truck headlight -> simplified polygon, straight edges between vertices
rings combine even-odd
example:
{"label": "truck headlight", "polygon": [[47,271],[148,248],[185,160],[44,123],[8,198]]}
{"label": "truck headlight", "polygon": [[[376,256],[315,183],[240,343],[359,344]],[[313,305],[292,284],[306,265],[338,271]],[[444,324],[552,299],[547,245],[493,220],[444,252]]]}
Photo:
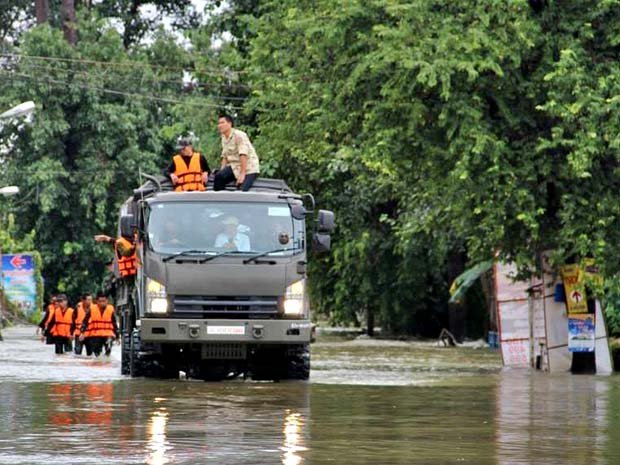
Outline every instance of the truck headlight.
{"label": "truck headlight", "polygon": [[305,292],[305,278],[290,285],[286,288],[283,306],[284,306],[284,313],[288,315],[300,315],[304,312]]}
{"label": "truck headlight", "polygon": [[149,313],[155,313],[162,314],[168,312],[168,301],[165,286],[153,279],[147,278],[146,285],[146,295],[147,309]]}

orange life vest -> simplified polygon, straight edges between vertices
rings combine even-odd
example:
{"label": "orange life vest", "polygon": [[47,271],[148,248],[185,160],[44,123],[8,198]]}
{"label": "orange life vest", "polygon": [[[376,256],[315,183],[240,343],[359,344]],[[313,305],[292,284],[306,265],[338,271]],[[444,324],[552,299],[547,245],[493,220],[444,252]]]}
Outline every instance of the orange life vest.
{"label": "orange life vest", "polygon": [[58,307],[54,304],[49,304],[47,310],[47,317],[46,319],[44,328],[48,327],[47,326],[50,322],[53,316],[54,316],[55,310]]}
{"label": "orange life vest", "polygon": [[108,305],[102,314],[98,305],[92,305],[90,311],[90,317],[87,329],[84,334],[85,337],[115,337],[113,322],[114,314],[114,308],[112,305]]}
{"label": "orange life vest", "polygon": [[[75,323],[76,325],[74,333],[75,336],[79,336],[81,333],[81,326],[83,322],[86,312],[83,307],[83,303],[79,301],[76,311],[76,316]],[[91,309],[93,305],[94,304],[91,304]]]}
{"label": "orange life vest", "polygon": [[182,156],[177,154],[173,158],[175,169],[174,174],[179,178],[179,182],[175,187],[175,191],[204,191],[205,189],[202,176],[203,174],[201,167],[201,156],[199,152],[194,152],[190,160],[189,167],[185,162]]}
{"label": "orange life vest", "polygon": [[73,314],[74,310],[71,308],[67,308],[64,313],[60,307],[56,307],[54,314],[54,325],[51,330],[51,334],[54,336],[63,337],[71,337],[71,326],[73,322]]}
{"label": "orange life vest", "polygon": [[115,242],[115,251],[117,260],[118,268],[119,273],[120,277],[134,276],[137,272],[136,255],[136,249],[134,245],[133,249],[133,253],[129,256],[123,256],[118,249],[118,241],[119,240],[127,241],[129,243],[128,239],[122,238]]}

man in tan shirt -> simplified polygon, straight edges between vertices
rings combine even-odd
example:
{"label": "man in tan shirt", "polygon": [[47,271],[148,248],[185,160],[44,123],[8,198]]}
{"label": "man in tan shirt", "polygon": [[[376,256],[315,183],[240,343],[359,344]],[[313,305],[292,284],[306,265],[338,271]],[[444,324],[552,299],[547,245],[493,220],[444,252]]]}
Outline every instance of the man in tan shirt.
{"label": "man in tan shirt", "polygon": [[240,130],[234,128],[234,121],[231,116],[226,114],[220,116],[218,120],[218,130],[221,135],[222,145],[221,164],[221,168],[216,174],[214,180],[214,190],[224,190],[227,184],[234,181],[237,187],[244,191],[248,191],[258,176],[259,172],[259,162],[257,154],[246,133]]}

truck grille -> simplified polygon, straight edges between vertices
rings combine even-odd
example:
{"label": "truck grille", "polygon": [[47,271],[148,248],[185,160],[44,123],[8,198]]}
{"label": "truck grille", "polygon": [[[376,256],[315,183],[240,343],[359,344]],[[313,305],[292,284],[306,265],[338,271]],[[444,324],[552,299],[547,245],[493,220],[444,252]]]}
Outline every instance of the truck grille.
{"label": "truck grille", "polygon": [[173,300],[174,308],[174,314],[179,317],[194,318],[273,318],[277,316],[279,312],[279,304],[278,297],[266,296],[174,296]]}

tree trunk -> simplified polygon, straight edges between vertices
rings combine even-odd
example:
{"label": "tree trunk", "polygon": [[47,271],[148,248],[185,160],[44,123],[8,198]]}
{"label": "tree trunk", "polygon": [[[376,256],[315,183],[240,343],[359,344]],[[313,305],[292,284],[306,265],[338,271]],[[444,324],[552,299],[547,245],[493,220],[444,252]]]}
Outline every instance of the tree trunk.
{"label": "tree trunk", "polygon": [[139,33],[139,22],[138,18],[139,14],[139,8],[141,5],[141,0],[133,0],[130,9],[128,17],[125,19],[124,26],[123,43],[125,48],[128,49],[138,35]]}
{"label": "tree trunk", "polygon": [[367,335],[370,337],[374,337],[374,328],[375,324],[374,311],[371,307],[367,307],[366,310]]}
{"label": "tree trunk", "polygon": [[62,9],[61,13],[64,35],[65,38],[70,45],[75,45],[77,41],[77,24],[75,8],[75,0],[62,0]]}
{"label": "tree trunk", "polygon": [[482,290],[484,295],[487,308],[489,315],[488,323],[489,327],[485,329],[485,334],[487,330],[497,331],[496,307],[495,296],[495,281],[494,272],[493,269],[481,275],[480,280],[481,278]]}
{"label": "tree trunk", "polygon": [[[457,342],[462,343],[466,334],[466,301],[465,296],[460,303],[449,304],[448,311],[448,320],[449,330],[454,336]],[[450,284],[465,270],[466,256],[464,252],[458,251],[454,251],[449,256],[447,265],[448,271],[448,281]]]}
{"label": "tree trunk", "polygon": [[49,0],[35,0],[35,8],[37,24],[42,24],[48,21],[49,17]]}

